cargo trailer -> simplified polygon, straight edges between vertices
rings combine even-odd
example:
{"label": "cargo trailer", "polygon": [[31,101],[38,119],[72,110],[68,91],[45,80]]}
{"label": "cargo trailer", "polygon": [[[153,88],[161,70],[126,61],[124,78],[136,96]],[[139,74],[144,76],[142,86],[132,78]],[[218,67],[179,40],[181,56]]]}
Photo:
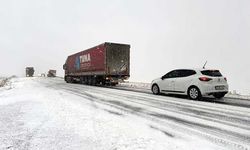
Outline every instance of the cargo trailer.
{"label": "cargo trailer", "polygon": [[64,78],[67,83],[78,82],[84,84],[94,85],[98,84],[107,85],[116,85],[120,81],[128,79],[130,75],[130,45],[126,44],[122,44],[105,42],[105,43],[99,45],[77,53],[72,55],[68,56],[66,62],[63,66],[63,68],[65,71],[65,76]]}
{"label": "cargo trailer", "polygon": [[49,70],[47,76],[48,77],[56,77],[56,70]]}
{"label": "cargo trailer", "polygon": [[26,70],[26,77],[33,77],[34,73],[34,68],[32,67],[26,67],[25,72]]}

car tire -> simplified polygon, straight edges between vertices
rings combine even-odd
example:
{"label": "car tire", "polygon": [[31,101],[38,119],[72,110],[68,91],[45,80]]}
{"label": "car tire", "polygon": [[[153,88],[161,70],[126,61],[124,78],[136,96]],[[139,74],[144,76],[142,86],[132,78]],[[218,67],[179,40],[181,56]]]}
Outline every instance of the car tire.
{"label": "car tire", "polygon": [[201,98],[201,93],[199,89],[200,88],[195,87],[197,86],[193,86],[188,89],[188,94],[189,98],[193,100],[197,100]]}
{"label": "car tire", "polygon": [[224,97],[226,95],[222,93],[215,93],[213,96],[218,99],[220,99]]}
{"label": "car tire", "polygon": [[157,84],[155,84],[153,85],[151,91],[152,89],[153,94],[158,95],[160,94],[160,90]]}

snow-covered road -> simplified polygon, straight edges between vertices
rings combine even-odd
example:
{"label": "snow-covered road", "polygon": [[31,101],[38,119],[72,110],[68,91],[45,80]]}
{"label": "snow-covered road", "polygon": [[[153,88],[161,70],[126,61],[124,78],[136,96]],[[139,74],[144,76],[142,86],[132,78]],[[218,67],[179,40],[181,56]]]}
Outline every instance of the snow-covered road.
{"label": "snow-covered road", "polygon": [[131,150],[140,149],[164,150],[169,149],[198,149],[250,149],[250,109],[247,107],[228,105],[224,103],[217,103],[206,101],[192,101],[184,98],[180,98],[165,96],[157,96],[147,93],[124,90],[74,84],[66,84],[61,78],[14,78],[8,87],[0,88],[0,149],[20,149],[24,150],[29,149],[55,149],[114,150],[127,149]]}

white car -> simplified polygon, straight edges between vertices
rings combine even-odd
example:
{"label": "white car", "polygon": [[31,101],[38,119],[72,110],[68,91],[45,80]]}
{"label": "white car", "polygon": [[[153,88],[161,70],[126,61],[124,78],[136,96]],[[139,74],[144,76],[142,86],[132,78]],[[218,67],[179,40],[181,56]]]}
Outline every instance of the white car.
{"label": "white car", "polygon": [[169,72],[160,78],[153,80],[151,85],[151,89],[154,95],[155,94],[165,93],[168,94],[175,94],[188,95],[190,99],[196,100],[201,98],[202,96],[213,95],[214,97],[219,99],[225,96],[226,93],[228,93],[228,85],[226,77],[223,77],[219,70],[199,69],[178,69]]}

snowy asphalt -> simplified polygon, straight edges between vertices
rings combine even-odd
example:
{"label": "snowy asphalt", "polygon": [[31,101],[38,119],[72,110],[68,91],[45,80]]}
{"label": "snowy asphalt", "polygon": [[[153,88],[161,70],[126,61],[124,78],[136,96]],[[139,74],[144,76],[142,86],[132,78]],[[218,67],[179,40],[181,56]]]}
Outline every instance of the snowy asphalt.
{"label": "snowy asphalt", "polygon": [[[222,99],[215,99],[215,98],[211,96],[205,97],[201,100],[200,101],[208,102],[213,103],[223,104],[235,106],[239,106],[243,107],[250,108],[250,99],[247,99],[239,97],[231,97],[226,95],[226,97]],[[152,94],[152,91],[147,87],[137,88],[126,86],[119,85],[115,87],[105,87],[108,88],[117,89],[131,91],[143,93],[148,94]],[[187,96],[179,95],[160,94],[163,95],[171,97],[188,99],[188,97]]]}
{"label": "snowy asphalt", "polygon": [[[121,87],[112,88],[91,86],[76,84],[68,84],[59,78],[31,78],[29,79],[15,79],[13,82],[13,87],[5,91],[0,91],[0,108],[0,143],[5,143],[0,145],[0,149],[108,149],[250,149],[250,101],[237,99],[227,98],[220,100],[210,98],[206,98],[201,101],[195,101],[189,100],[185,97],[179,97],[164,95],[156,96],[144,90]],[[83,136],[88,133],[87,137]]]}

